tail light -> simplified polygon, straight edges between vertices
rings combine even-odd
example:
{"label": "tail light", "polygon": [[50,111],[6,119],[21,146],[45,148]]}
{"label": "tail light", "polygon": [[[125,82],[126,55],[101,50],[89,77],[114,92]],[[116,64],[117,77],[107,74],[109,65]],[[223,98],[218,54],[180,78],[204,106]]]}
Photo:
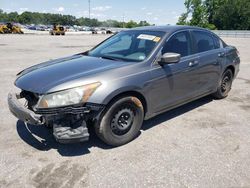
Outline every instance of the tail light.
{"label": "tail light", "polygon": [[237,55],[240,56],[240,54],[238,50],[236,50]]}

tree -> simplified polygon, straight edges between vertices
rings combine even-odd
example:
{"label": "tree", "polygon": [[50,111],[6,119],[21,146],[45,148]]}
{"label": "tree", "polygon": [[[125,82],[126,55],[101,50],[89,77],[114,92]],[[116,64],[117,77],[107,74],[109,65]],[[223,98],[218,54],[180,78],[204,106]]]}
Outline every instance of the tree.
{"label": "tree", "polygon": [[[186,8],[186,12],[184,13],[180,16],[177,24],[180,25],[189,25],[203,27],[211,29],[215,29],[215,27],[214,25],[209,23],[208,20],[208,16],[206,7],[202,0],[186,0],[184,4]],[[189,19],[190,17],[190,21]]]}
{"label": "tree", "polygon": [[248,0],[225,0],[224,3],[219,6],[216,10],[216,11],[212,17],[212,21],[216,26],[218,29],[231,30],[249,30],[250,28],[250,1]]}
{"label": "tree", "polygon": [[192,2],[192,4],[190,12],[192,13],[192,17],[190,21],[190,25],[194,25],[203,27],[207,22],[206,17],[205,7],[203,5],[201,0],[193,0],[191,1],[189,0],[191,5]]}
{"label": "tree", "polygon": [[1,8],[0,11],[0,22],[3,21],[3,22],[7,20],[7,14],[5,13],[4,12]]}
{"label": "tree", "polygon": [[190,12],[191,14],[191,2],[192,4],[191,0],[185,0],[184,4],[186,8],[186,12],[182,13],[178,20],[177,25],[188,25],[190,24],[188,19],[189,17]]}
{"label": "tree", "polygon": [[137,23],[131,20],[129,22],[125,24],[126,29],[127,28],[131,28],[136,27],[139,25]]}
{"label": "tree", "polygon": [[128,28],[136,27],[141,26],[146,26],[151,25],[145,21],[140,21],[139,23],[132,21],[130,21],[127,23],[114,20],[100,21],[96,19],[92,19],[81,17],[82,18],[77,18],[74,16],[70,15],[54,14],[49,13],[29,12],[28,11],[21,13],[23,14],[19,14],[16,12],[6,13],[2,10],[0,8],[0,22],[18,22],[22,24],[40,24],[51,25],[55,24],[68,25],[74,25],[87,26],[96,27],[100,26],[109,27],[122,27],[124,26]]}
{"label": "tree", "polygon": [[204,3],[204,4],[206,8],[206,12],[208,17],[208,21],[209,23],[213,23],[213,20],[214,16],[218,10],[218,8],[224,4],[225,2],[225,0],[205,0]]}
{"label": "tree", "polygon": [[178,20],[177,25],[188,25],[189,24],[188,19],[188,13],[182,13]]}
{"label": "tree", "polygon": [[178,24],[185,25],[192,25],[209,28],[210,29],[225,29],[223,30],[232,29],[244,29],[242,30],[250,29],[250,0],[203,0],[205,1],[199,0],[186,0],[184,4],[185,4],[186,10],[179,18]]}
{"label": "tree", "polygon": [[8,14],[9,21],[11,22],[15,22],[16,21],[18,17],[18,13],[16,12],[12,12]]}
{"label": "tree", "polygon": [[140,21],[138,25],[139,27],[144,26],[150,26],[150,25],[147,21],[143,20],[145,21]]}
{"label": "tree", "polygon": [[29,12],[23,12],[20,16],[19,14],[18,21],[19,23],[24,24],[31,24],[32,22],[33,19],[34,21],[32,14]]}

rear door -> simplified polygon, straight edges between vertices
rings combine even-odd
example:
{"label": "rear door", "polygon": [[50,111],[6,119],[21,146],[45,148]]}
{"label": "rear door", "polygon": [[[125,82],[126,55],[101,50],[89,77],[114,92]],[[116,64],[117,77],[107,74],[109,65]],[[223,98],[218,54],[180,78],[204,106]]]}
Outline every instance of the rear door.
{"label": "rear door", "polygon": [[223,48],[220,48],[220,44],[217,44],[214,37],[210,32],[199,30],[192,30],[191,32],[194,44],[195,53],[199,56],[199,69],[198,67],[199,81],[198,87],[200,93],[208,93],[214,90],[217,86],[218,81],[220,76],[220,66],[223,60],[223,56],[225,55],[224,50]]}

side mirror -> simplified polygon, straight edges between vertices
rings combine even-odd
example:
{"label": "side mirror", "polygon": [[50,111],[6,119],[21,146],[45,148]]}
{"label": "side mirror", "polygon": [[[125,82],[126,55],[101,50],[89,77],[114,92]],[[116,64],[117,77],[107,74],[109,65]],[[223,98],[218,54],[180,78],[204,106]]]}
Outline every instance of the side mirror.
{"label": "side mirror", "polygon": [[159,62],[160,65],[170,64],[174,63],[178,63],[180,61],[181,55],[177,53],[167,53],[163,54]]}

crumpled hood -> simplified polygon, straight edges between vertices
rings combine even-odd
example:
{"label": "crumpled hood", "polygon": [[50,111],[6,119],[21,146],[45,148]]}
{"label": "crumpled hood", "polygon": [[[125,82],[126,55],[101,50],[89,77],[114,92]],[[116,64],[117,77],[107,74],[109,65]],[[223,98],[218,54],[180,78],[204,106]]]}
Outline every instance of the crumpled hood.
{"label": "crumpled hood", "polygon": [[30,91],[36,93],[43,94],[52,88],[58,85],[77,79],[86,77],[91,75],[95,75],[104,71],[124,66],[130,63],[125,62],[121,62],[92,57],[80,55],[76,55],[68,57],[50,61],[33,66],[24,70],[17,75],[20,76],[16,79],[15,84],[18,87],[24,90]]}

